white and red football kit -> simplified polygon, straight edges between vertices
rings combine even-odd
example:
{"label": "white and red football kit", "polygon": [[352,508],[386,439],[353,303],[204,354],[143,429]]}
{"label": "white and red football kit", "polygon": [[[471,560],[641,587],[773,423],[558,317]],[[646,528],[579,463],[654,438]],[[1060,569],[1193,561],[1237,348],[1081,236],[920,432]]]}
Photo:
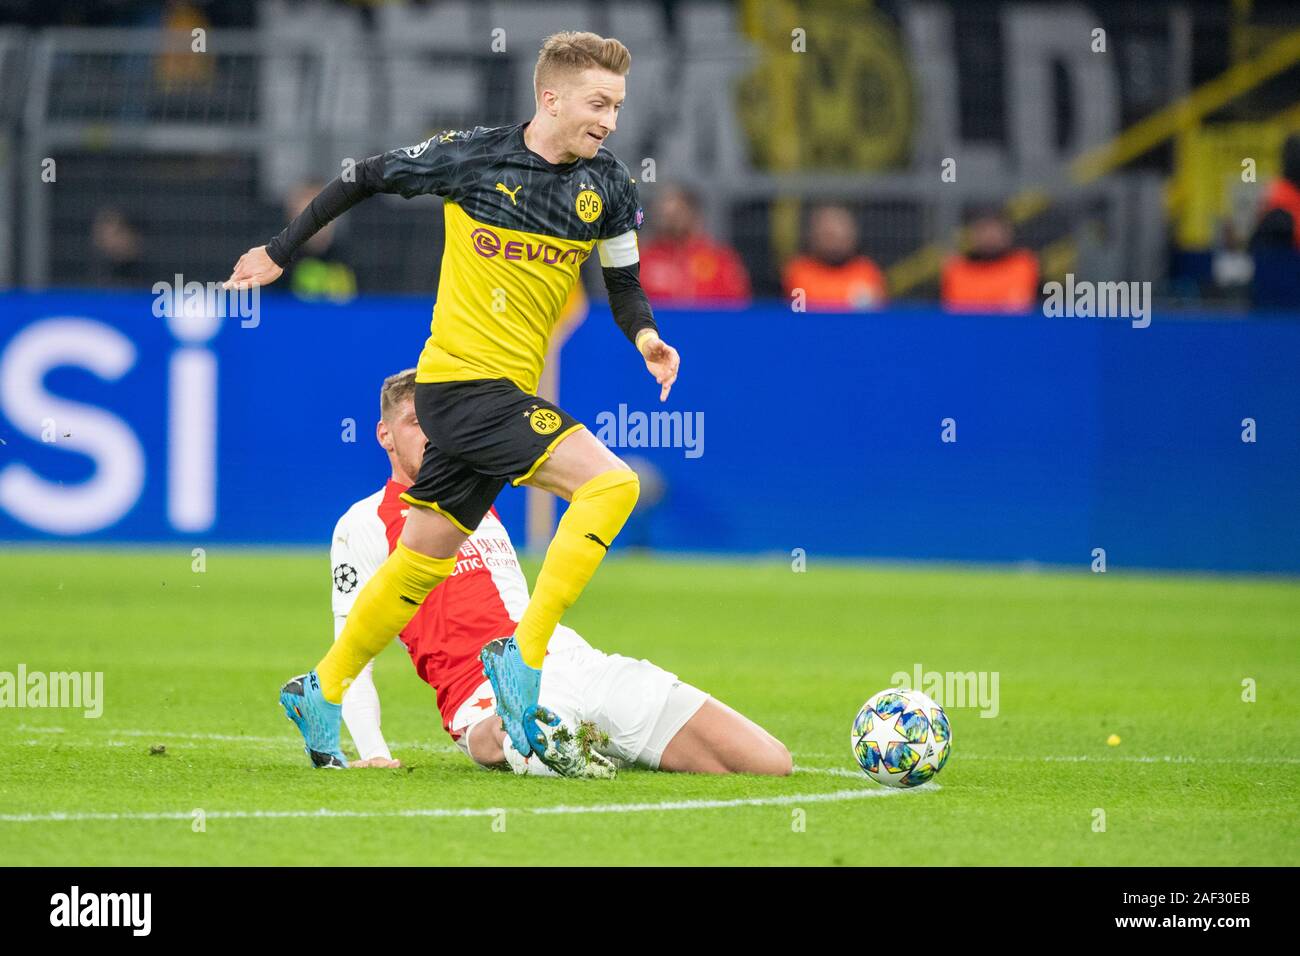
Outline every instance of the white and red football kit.
{"label": "white and red football kit", "polygon": [[[529,600],[528,586],[509,536],[493,508],[461,547],[452,576],[432,591],[400,636],[420,677],[434,688],[444,728],[464,750],[467,728],[494,713],[495,699],[478,655],[487,642],[513,634]],[[539,700],[571,726],[588,719],[611,735],[610,756],[656,768],[664,747],[708,696],[653,664],[595,650],[575,631],[560,623],[549,641]],[[407,487],[389,479],[383,489],[353,505],[336,524],[331,551],[335,637],[340,633],[357,594],[391,552],[400,536],[409,505],[398,497]],[[380,729],[380,711],[371,662],[346,690],[342,714],[362,758],[391,757]]]}

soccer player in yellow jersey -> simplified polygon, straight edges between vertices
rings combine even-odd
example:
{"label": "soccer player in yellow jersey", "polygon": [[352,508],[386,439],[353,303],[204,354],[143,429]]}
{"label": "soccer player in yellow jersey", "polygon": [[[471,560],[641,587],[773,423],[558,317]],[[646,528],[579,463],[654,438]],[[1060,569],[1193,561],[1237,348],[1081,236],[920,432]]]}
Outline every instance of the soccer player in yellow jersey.
{"label": "soccer player in yellow jersey", "polygon": [[571,31],[545,39],[535,69],[536,112],[530,121],[512,126],[445,132],[415,146],[368,158],[348,177],[334,180],[275,239],[242,255],[226,287],[243,288],[273,282],[304,241],[355,203],[375,193],[443,196],[446,240],[431,332],[418,362],[414,405],[428,444],[415,484],[401,497],[412,506],[394,552],[361,591],[340,637],[314,670],[285,684],[280,701],[303,735],[313,766],[346,767],[339,745],[340,704],[346,687],[408,622],[429,592],[451,574],[461,544],[473,532],[506,481],[545,489],[571,502],[550,543],[530,600],[514,634],[488,644],[482,656],[505,728],[519,753],[536,752],[546,760],[544,726],[555,719],[537,707],[543,660],[552,631],[589,581],[637,502],[637,475],[568,413],[535,393],[551,332],[584,260],[597,248],[615,321],[640,352],[666,399],[679,371],[678,353],[661,339],[639,278],[636,233],[643,217],[629,170],[604,147],[623,105],[630,54],[622,42]]}

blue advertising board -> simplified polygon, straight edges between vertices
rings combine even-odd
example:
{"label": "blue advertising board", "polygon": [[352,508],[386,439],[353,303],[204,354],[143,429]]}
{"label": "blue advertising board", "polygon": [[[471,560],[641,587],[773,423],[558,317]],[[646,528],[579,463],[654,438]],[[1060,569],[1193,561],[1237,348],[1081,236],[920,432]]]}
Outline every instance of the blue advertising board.
{"label": "blue advertising board", "polygon": [[[1300,324],[1209,316],[1156,317],[1147,329],[1119,320],[947,315],[937,310],[901,307],[867,315],[805,315],[776,304],[742,311],[660,311],[663,334],[682,353],[682,374],[667,403],[603,306],[595,306],[561,352],[561,402],[642,471],[645,508],[627,530],[627,542],[670,551],[766,553],[1004,562],[1033,561],[1086,567],[1099,547],[1111,566],[1300,573]],[[168,319],[150,294],[7,293],[0,303],[0,540],[286,544],[327,546],[333,523],[349,504],[381,486],[388,463],[372,438],[382,378],[415,362],[428,329],[430,302],[424,297],[362,298],[346,305],[306,304],[284,295],[262,295],[256,319]],[[509,489],[497,506],[512,533],[522,534],[522,495]]]}

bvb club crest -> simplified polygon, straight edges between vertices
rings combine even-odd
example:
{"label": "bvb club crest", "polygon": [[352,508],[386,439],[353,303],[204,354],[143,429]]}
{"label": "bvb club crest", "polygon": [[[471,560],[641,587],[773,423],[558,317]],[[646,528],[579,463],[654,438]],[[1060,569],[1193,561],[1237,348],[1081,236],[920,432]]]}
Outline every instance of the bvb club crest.
{"label": "bvb club crest", "polygon": [[556,431],[560,427],[561,421],[560,415],[551,409],[539,407],[533,410],[529,416],[529,424],[535,432],[541,435],[548,435]]}
{"label": "bvb club crest", "polygon": [[577,196],[575,202],[575,210],[580,219],[586,223],[592,223],[600,216],[603,210],[603,202],[599,195],[590,189],[583,189]]}

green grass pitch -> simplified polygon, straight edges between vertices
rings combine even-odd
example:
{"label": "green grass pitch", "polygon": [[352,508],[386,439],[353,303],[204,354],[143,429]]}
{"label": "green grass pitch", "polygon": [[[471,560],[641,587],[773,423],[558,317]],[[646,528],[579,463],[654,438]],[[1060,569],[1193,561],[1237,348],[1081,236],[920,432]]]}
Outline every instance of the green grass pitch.
{"label": "green grass pitch", "polygon": [[[312,772],[275,699],[280,682],[312,665],[332,637],[327,559],[319,553],[210,549],[205,573],[192,572],[190,551],[8,548],[0,556],[0,671],[104,671],[104,711],[98,720],[67,710],[0,708],[0,864],[846,864],[1297,865],[1300,857],[1300,584],[1293,580],[918,567],[811,562],[803,574],[784,563],[612,558],[566,620],[599,648],[652,659],[756,719],[789,745],[798,769],[789,779],[686,776],[628,770],[611,782],[528,779],[473,768],[442,733],[432,698],[399,646],[389,647],[376,665],[386,733],[406,769]],[[850,723],[863,700],[918,664],[928,671],[997,671],[1000,713],[988,719],[971,707],[951,707],[953,754],[934,786],[911,792],[887,792],[857,771],[849,749]],[[1244,680],[1253,679],[1257,700],[1242,701]]]}

